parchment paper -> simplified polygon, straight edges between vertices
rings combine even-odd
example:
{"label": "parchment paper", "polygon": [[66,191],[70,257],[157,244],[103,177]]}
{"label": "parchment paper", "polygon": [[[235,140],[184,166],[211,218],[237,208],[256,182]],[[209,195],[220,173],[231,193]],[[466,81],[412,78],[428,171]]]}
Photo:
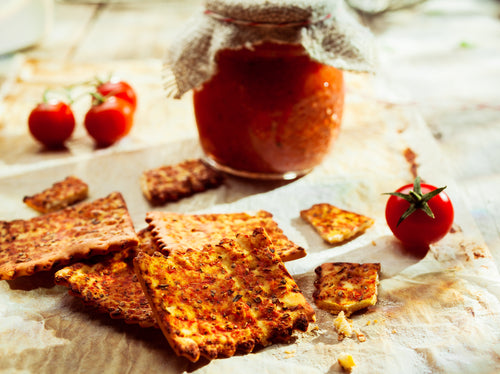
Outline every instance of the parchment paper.
{"label": "parchment paper", "polygon": [[[0,181],[0,219],[29,218],[37,214],[22,204],[23,196],[40,190],[70,174],[76,175],[90,184],[90,199],[101,197],[114,190],[123,192],[137,230],[145,226],[144,217],[148,210],[187,212],[228,212],[266,210],[272,213],[287,236],[308,251],[307,257],[285,264],[317,312],[317,322],[305,333],[298,333],[292,343],[274,345],[251,354],[193,364],[175,355],[159,330],[131,326],[98,313],[67,293],[64,287],[54,286],[52,271],[0,283],[0,373],[135,373],[152,372],[175,373],[329,373],[342,372],[336,360],[341,352],[353,354],[357,373],[490,373],[500,370],[500,276],[488,250],[484,247],[471,218],[466,213],[459,191],[448,175],[446,163],[421,118],[409,108],[386,105],[381,101],[385,85],[372,76],[347,75],[346,115],[339,138],[324,163],[307,176],[290,183],[257,182],[228,178],[223,186],[161,207],[151,207],[140,192],[139,177],[143,170],[201,155],[188,97],[173,103],[160,100],[161,83],[149,78],[160,71],[161,64],[137,62],[115,65],[138,86],[140,105],[151,110],[139,109],[134,130],[129,138],[111,148],[96,150],[81,131],[68,145],[68,151],[57,154],[42,152],[22,130],[24,113],[14,96],[28,100],[45,84],[40,74],[21,80],[13,88],[14,95],[10,96],[8,116],[3,116],[5,129],[19,128],[15,140],[20,148],[17,159],[9,158],[8,132],[2,132],[2,177]],[[415,168],[423,179],[438,185],[445,185],[456,209],[454,231],[422,258],[407,253],[390,234],[383,217],[386,198],[382,194],[412,180]],[[312,298],[315,266],[327,261],[380,262],[382,267],[377,306],[352,316],[353,323],[367,338],[361,343],[355,336],[340,341],[333,327],[334,316],[315,307]],[[299,211],[319,202],[326,202],[373,217],[377,223],[364,234],[341,246],[329,247],[299,216]],[[52,70],[51,81],[72,81],[76,69],[82,77],[96,67],[66,66]],[[47,62],[36,62],[37,72],[47,72]],[[34,69],[33,62],[26,62],[19,72]],[[416,154],[416,159],[408,158],[408,148]]]}

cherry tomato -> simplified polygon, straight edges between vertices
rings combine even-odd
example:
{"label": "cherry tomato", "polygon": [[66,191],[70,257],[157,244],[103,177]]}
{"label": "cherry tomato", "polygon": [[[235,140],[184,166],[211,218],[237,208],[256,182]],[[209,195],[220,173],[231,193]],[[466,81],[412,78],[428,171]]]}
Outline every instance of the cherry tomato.
{"label": "cherry tomato", "polygon": [[418,249],[427,248],[431,244],[441,239],[448,233],[452,226],[454,217],[454,211],[452,203],[447,194],[443,192],[444,187],[438,188],[429,184],[421,184],[418,176],[413,184],[408,184],[399,188],[396,192],[392,193],[387,202],[385,214],[387,223],[393,233],[406,247]]}
{"label": "cherry tomato", "polygon": [[56,100],[39,103],[31,112],[28,119],[29,130],[33,137],[48,148],[59,148],[63,146],[65,141],[72,135],[75,127],[75,118],[70,106],[62,101]]}
{"label": "cherry tomato", "polygon": [[130,103],[135,111],[137,104],[137,97],[135,92],[133,88],[127,82],[118,80],[112,80],[102,83],[97,86],[97,92],[104,96],[115,96],[130,102]]}
{"label": "cherry tomato", "polygon": [[111,145],[125,136],[130,132],[133,124],[133,106],[127,101],[115,96],[102,98],[95,100],[92,106],[86,114],[84,121],[85,128],[90,136],[96,141],[97,145],[103,147]]}

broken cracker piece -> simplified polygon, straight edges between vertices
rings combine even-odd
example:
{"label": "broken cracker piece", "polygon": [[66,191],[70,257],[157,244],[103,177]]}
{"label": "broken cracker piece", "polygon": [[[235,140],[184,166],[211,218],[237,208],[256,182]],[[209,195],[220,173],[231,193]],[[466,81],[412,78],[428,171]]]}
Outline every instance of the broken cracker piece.
{"label": "broken cracker piece", "polygon": [[327,203],[314,204],[310,209],[300,211],[300,217],[313,226],[323,239],[330,244],[338,244],[349,240],[363,233],[375,223],[373,219],[356,213],[340,209]]}
{"label": "broken cracker piece", "polygon": [[193,194],[217,187],[223,183],[223,174],[207,165],[199,159],[185,161],[175,165],[169,165],[147,170],[142,173],[140,181],[141,188],[145,197],[154,205],[159,205],[193,195]]}
{"label": "broken cracker piece", "polygon": [[82,203],[57,211],[26,220],[0,221],[0,280],[6,280],[34,274],[39,271],[49,270],[56,265],[63,265],[96,255],[100,255],[119,250],[123,250],[137,245],[138,241],[125,201],[120,193],[114,192],[104,198],[98,199],[92,202]]}
{"label": "broken cracker piece", "polygon": [[143,229],[138,233],[139,245],[128,250],[120,251],[99,259],[98,263],[77,263],[63,268],[55,273],[55,284],[67,286],[70,294],[83,300],[85,304],[95,307],[102,312],[107,313],[114,319],[121,319],[130,324],[138,324],[142,327],[156,326],[156,322],[142,289],[137,279],[132,262],[139,250],[151,254],[155,252],[156,246],[148,229]]}
{"label": "broken cracker piece", "polygon": [[69,176],[62,181],[54,183],[52,186],[46,189],[41,192],[31,196],[26,196],[22,199],[24,203],[40,213],[47,213],[56,211],[67,207],[83,200],[88,197],[88,185],[77,177],[73,176]]}
{"label": "broken cracker piece", "polygon": [[319,266],[315,269],[317,278],[314,284],[316,289],[313,295],[314,300],[317,306],[332,313],[336,314],[342,311],[348,316],[354,312],[376,304],[377,298],[377,288],[379,281],[378,274],[380,270],[380,263],[351,263],[337,262],[335,263],[326,263]]}
{"label": "broken cracker piece", "polygon": [[146,219],[152,232],[155,236],[162,251],[169,252],[187,248],[200,249],[206,244],[216,244],[224,238],[234,238],[237,233],[250,234],[258,227],[263,227],[271,239],[278,254],[283,261],[289,261],[304,257],[306,253],[305,249],[289,240],[278,226],[271,213],[262,210],[253,215],[245,213],[209,214],[184,214],[165,212],[147,212]]}
{"label": "broken cracker piece", "polygon": [[161,329],[176,354],[196,363],[201,356],[210,359],[233,356],[236,351],[251,352],[257,346],[266,346],[278,341],[282,342],[290,338],[294,330],[306,331],[309,323],[315,320],[314,312],[285,268],[281,260],[274,250],[271,241],[263,229],[259,228],[250,235],[238,235],[233,239],[224,239],[217,245],[206,245],[203,250],[181,249],[171,252],[168,257],[156,251],[153,256],[140,252],[134,260],[137,273]]}

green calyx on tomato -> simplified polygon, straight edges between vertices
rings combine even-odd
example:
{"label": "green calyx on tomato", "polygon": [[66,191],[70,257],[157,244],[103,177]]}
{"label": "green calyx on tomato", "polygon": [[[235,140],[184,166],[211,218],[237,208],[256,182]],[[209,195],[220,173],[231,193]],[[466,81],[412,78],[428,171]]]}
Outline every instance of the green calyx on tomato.
{"label": "green calyx on tomato", "polygon": [[414,179],[413,190],[411,190],[406,194],[399,192],[395,192],[385,193],[385,194],[399,197],[407,201],[410,205],[408,208],[398,220],[397,225],[398,226],[413,213],[419,209],[424,211],[430,218],[435,218],[435,216],[428,204],[428,201],[443,191],[447,186],[441,187],[424,194],[421,189],[421,180],[419,176]]}

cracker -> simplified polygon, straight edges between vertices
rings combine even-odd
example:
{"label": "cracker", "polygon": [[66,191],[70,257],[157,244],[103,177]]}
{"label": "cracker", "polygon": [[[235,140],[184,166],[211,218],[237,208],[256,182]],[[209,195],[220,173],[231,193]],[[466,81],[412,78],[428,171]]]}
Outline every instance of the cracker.
{"label": "cracker", "polygon": [[374,219],[352,212],[340,209],[327,203],[316,204],[306,210],[301,210],[300,217],[314,227],[314,228],[325,241],[331,244],[340,244],[362,234],[370,227],[374,224]]}
{"label": "cracker", "polygon": [[283,261],[289,261],[304,257],[306,253],[305,249],[290,241],[278,226],[271,213],[262,210],[253,215],[242,212],[221,214],[217,213],[209,214],[182,214],[166,212],[148,212],[145,219],[150,225],[152,233],[157,237],[162,250],[168,252],[180,249],[195,248],[201,248],[206,244],[216,244],[224,238],[234,237],[236,233],[251,234],[257,227],[263,227],[271,239],[278,254]]}
{"label": "cracker", "polygon": [[135,274],[132,262],[138,251],[144,251],[151,254],[155,251],[156,247],[149,230],[143,229],[138,233],[139,243],[137,247],[111,254],[95,263],[77,263],[66,267],[56,272],[55,277],[55,283],[69,288],[69,293],[83,300],[83,302],[94,307],[104,313],[108,313],[112,319],[121,319],[130,324],[138,324],[143,327],[150,327],[156,325],[152,312]]}
{"label": "cracker", "polygon": [[137,245],[138,241],[126,204],[120,193],[114,192],[104,198],[98,199],[92,202],[82,203],[57,211],[26,220],[0,221],[0,280],[12,279],[22,276],[30,275],[39,271],[48,270],[57,265],[64,265],[80,259],[124,249]]}
{"label": "cracker", "polygon": [[55,183],[50,187],[37,194],[30,196],[26,196],[23,198],[23,202],[38,212],[45,213],[53,212],[67,207],[83,200],[88,197],[88,185],[77,177],[73,176],[69,176],[62,181],[60,181]]}
{"label": "cracker", "polygon": [[208,189],[217,187],[223,183],[223,175],[219,172],[207,165],[199,159],[185,161],[175,165],[169,165],[147,170],[142,173],[140,181],[141,188],[145,197],[154,205],[160,205],[186,197],[190,196],[196,193],[202,192]]}
{"label": "cracker", "polygon": [[158,323],[170,345],[177,354],[195,362],[201,357],[209,359],[233,356],[236,351],[251,352],[256,347],[287,341],[295,330],[306,331],[309,323],[316,319],[313,310],[273,249],[271,241],[263,229],[259,228],[250,235],[239,235],[232,239],[225,239],[217,245],[207,245],[201,250],[188,249],[173,251],[169,256],[156,252],[153,256],[140,252],[134,261],[138,276],[152,308]]}
{"label": "cracker", "polygon": [[334,314],[344,311],[345,315],[348,316],[354,312],[376,304],[377,300],[377,288],[379,281],[378,274],[380,270],[380,263],[354,263],[336,262],[322,264],[315,269],[317,278],[314,284],[316,289],[313,295],[314,300],[317,306]]}

